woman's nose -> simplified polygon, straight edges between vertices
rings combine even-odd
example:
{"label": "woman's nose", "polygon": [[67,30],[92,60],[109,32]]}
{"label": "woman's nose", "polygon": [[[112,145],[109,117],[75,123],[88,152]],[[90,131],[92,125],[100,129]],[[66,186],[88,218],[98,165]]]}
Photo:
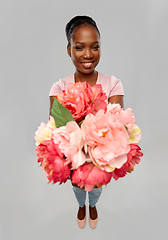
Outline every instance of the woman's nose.
{"label": "woman's nose", "polygon": [[90,48],[86,48],[84,52],[83,58],[85,58],[89,59],[93,57],[93,56],[92,52]]}

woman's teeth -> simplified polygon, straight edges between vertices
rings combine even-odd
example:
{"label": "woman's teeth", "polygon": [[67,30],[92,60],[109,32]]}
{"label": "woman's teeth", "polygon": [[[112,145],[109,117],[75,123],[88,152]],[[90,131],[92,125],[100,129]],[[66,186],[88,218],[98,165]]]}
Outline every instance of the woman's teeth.
{"label": "woman's teeth", "polygon": [[91,67],[92,63],[93,62],[89,63],[84,63],[82,64],[86,67]]}

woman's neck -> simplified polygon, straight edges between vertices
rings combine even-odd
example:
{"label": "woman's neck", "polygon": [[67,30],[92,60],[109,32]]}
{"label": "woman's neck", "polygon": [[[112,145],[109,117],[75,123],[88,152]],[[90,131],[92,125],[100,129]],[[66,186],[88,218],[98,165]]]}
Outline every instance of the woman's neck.
{"label": "woman's neck", "polygon": [[98,72],[96,71],[95,71],[90,74],[84,74],[77,72],[76,71],[74,75],[75,83],[78,82],[86,82],[90,84],[92,86],[94,86],[96,84],[98,76]]}

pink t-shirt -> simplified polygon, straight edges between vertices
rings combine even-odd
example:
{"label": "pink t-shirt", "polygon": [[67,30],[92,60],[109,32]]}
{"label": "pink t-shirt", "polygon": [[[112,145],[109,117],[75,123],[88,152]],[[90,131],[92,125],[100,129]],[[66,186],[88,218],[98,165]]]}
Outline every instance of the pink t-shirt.
{"label": "pink t-shirt", "polygon": [[[108,100],[111,96],[120,95],[124,95],[124,92],[123,87],[121,81],[114,76],[109,76],[102,74],[98,72],[98,76],[96,84],[101,84],[102,86],[103,91],[106,93]],[[71,82],[75,83],[74,74],[66,78],[62,79],[61,78],[58,82],[54,83],[50,91],[49,96],[56,96],[61,93],[62,93],[62,90],[65,90],[68,82],[69,83]]]}

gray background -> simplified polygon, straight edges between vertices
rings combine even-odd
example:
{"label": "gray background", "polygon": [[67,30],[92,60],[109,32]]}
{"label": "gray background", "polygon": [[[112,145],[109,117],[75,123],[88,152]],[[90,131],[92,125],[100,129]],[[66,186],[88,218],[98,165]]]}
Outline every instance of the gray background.
{"label": "gray background", "polygon": [[[167,82],[168,32],[168,0],[106,0],[102,1],[94,0],[77,1],[31,0],[0,0],[0,94],[1,114],[0,123],[1,169],[0,225],[0,240],[16,240],[77,239],[97,239],[107,238],[119,240],[124,239],[137,240],[146,239],[168,239],[168,200],[167,183],[168,179],[167,170],[168,166],[167,161],[168,112],[167,107],[168,98],[167,91],[168,86]],[[36,154],[34,150],[34,133],[41,122],[47,122],[49,109],[49,90],[54,82],[73,73],[74,68],[66,52],[66,40],[64,32],[65,25],[74,15],[83,14],[92,16],[99,26],[102,37],[102,58],[96,70],[108,75],[114,75],[122,81],[125,92],[125,107],[131,107],[136,117],[136,123],[142,128],[142,138],[140,145],[144,153],[141,163],[136,167],[134,172],[115,182],[114,180],[105,188],[98,204],[100,218],[96,230],[91,230],[88,223],[83,231],[79,229],[76,222],[77,203],[69,182],[60,186],[51,184],[47,185],[47,179],[38,165]]]}

